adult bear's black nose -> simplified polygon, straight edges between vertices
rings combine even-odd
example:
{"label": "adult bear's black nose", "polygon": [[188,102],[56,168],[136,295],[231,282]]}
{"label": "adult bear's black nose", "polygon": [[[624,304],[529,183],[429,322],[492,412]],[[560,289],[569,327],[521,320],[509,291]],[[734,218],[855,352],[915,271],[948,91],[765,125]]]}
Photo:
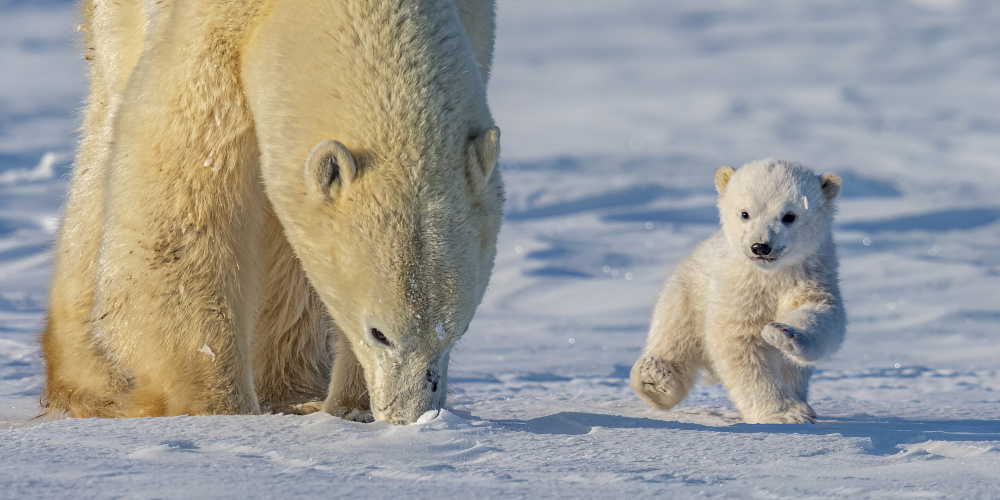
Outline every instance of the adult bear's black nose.
{"label": "adult bear's black nose", "polygon": [[429,385],[431,392],[437,392],[440,379],[436,371],[437,370],[429,369],[425,372],[425,382]]}
{"label": "adult bear's black nose", "polygon": [[761,256],[765,256],[769,255],[771,251],[771,247],[767,244],[757,243],[751,244],[751,250],[754,255]]}

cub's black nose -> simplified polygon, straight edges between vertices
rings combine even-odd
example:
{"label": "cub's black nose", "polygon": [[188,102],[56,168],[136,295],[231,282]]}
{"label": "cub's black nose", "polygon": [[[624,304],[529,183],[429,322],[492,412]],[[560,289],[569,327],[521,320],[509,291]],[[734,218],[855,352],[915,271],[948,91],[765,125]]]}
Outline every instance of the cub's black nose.
{"label": "cub's black nose", "polygon": [[767,244],[755,243],[751,245],[751,250],[754,255],[761,256],[766,256],[770,254],[772,248]]}

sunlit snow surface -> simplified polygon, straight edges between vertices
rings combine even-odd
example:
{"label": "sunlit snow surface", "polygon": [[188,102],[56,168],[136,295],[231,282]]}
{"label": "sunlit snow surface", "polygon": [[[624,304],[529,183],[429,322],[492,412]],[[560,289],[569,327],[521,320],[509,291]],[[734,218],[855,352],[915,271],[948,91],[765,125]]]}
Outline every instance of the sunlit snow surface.
{"label": "sunlit snow surface", "polygon": [[[503,135],[503,167],[509,202],[492,284],[468,334],[452,355],[449,409],[405,427],[347,422],[325,415],[45,421],[35,418],[43,368],[34,340],[43,318],[53,238],[76,138],[78,107],[87,83],[75,43],[76,7],[56,0],[0,0],[0,498],[125,496],[139,498],[340,496],[393,497],[621,497],[659,494],[754,497],[992,497],[1000,490],[1000,191],[1000,9],[991,1],[710,1],[500,0],[499,34],[489,100]],[[821,419],[816,425],[743,425],[719,386],[698,386],[679,408],[666,413],[648,409],[627,388],[628,369],[639,354],[656,292],[671,268],[716,227],[711,169],[770,156],[799,160],[818,171],[836,171],[845,179],[836,234],[842,261],[842,282],[851,322],[847,343],[814,377],[811,399]]]}

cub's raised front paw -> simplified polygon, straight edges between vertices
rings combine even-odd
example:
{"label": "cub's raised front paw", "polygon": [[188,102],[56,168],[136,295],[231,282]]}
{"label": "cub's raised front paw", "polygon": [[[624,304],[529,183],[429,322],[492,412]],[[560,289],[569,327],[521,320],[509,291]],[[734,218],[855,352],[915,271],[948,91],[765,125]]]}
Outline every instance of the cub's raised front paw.
{"label": "cub's raised front paw", "polygon": [[762,334],[764,340],[788,356],[804,362],[809,362],[805,354],[806,350],[805,337],[801,331],[788,325],[777,322],[772,322],[763,327]]}
{"label": "cub's raised front paw", "polygon": [[682,375],[675,365],[656,355],[645,355],[636,362],[631,371],[630,376],[631,386],[637,395],[656,408],[666,410],[677,404],[686,396],[687,390],[682,380]]}
{"label": "cub's raised front paw", "polygon": [[807,422],[812,423],[816,422],[817,416],[814,410],[807,403],[801,402],[797,402],[790,405],[784,410],[754,417],[743,417],[747,423],[754,423],[799,424]]}

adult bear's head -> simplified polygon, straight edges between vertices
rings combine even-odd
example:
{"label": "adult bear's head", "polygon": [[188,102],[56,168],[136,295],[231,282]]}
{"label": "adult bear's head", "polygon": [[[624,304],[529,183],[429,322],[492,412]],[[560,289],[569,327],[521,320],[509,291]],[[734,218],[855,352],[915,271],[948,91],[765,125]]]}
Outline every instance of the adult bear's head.
{"label": "adult bear's head", "polygon": [[490,277],[502,214],[502,185],[496,167],[499,151],[499,131],[493,124],[486,104],[485,89],[469,42],[452,1],[390,3],[363,1],[311,2],[296,0],[277,4],[254,33],[243,59],[243,78],[255,120],[267,193],[309,278],[363,368],[374,418],[408,424],[427,411],[444,405],[449,352],[468,327]]}

